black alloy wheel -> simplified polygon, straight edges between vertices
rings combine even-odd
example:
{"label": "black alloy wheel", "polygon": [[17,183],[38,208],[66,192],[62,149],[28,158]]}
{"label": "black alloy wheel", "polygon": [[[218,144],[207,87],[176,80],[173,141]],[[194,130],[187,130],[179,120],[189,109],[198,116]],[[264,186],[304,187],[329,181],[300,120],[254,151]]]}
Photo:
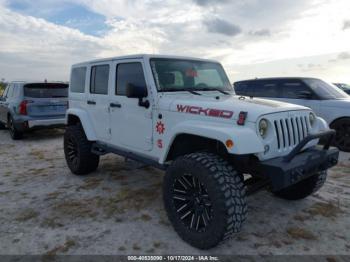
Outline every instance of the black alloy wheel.
{"label": "black alloy wheel", "polygon": [[190,174],[184,174],[183,176],[175,180],[173,191],[173,202],[179,218],[183,221],[187,228],[199,232],[203,232],[210,224],[212,220],[212,205],[211,200],[205,187],[199,180],[199,179]]}
{"label": "black alloy wheel", "polygon": [[72,165],[76,168],[77,168],[79,161],[79,153],[78,146],[75,140],[71,137],[70,137],[67,139],[66,148],[67,157]]}

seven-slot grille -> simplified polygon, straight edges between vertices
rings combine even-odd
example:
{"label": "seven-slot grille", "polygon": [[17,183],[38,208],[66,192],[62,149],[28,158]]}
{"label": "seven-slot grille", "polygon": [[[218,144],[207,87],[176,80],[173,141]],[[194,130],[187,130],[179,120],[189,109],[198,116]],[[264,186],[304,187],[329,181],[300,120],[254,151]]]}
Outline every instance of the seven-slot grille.
{"label": "seven-slot grille", "polygon": [[274,125],[276,133],[278,145],[278,149],[286,149],[295,146],[309,134],[310,126],[309,121],[307,116],[294,116],[296,117],[282,118],[274,121]]}

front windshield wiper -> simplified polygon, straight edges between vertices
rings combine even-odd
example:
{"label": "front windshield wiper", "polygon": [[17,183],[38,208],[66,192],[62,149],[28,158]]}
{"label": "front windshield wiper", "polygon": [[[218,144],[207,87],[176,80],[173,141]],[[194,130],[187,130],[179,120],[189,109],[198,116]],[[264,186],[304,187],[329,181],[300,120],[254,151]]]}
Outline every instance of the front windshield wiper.
{"label": "front windshield wiper", "polygon": [[228,95],[232,95],[230,93],[219,88],[207,88],[202,91],[217,91],[223,94]]}
{"label": "front windshield wiper", "polygon": [[189,89],[184,89],[182,90],[187,91],[191,93],[191,94],[200,95],[201,95],[201,94],[193,90]]}
{"label": "front windshield wiper", "polygon": [[167,89],[163,89],[160,91],[169,92],[177,92],[186,91],[191,93],[192,94],[197,95],[201,95],[201,94],[195,91],[190,88],[175,89],[171,89],[169,88]]}

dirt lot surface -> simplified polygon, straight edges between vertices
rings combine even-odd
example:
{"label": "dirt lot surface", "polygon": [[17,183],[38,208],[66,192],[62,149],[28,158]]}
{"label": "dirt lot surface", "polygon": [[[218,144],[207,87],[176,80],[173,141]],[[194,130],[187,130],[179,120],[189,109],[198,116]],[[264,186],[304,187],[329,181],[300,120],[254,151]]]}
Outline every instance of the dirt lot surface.
{"label": "dirt lot surface", "polygon": [[36,132],[29,134],[21,141],[12,141],[6,131],[0,130],[0,254],[182,254],[214,254],[218,255],[229,254],[249,255],[254,254],[314,254],[341,255],[350,254],[350,154],[342,153],[339,165],[330,171],[326,184],[318,193],[302,201],[292,202],[281,200],[266,191],[262,191],[248,198],[249,210],[248,218],[241,232],[219,246],[209,251],[200,251],[188,245],[179,238],[170,225],[163,209],[161,194],[162,172],[150,167],[137,167],[131,163],[125,162],[123,158],[113,155],[104,156],[97,171],[89,176],[81,177],[72,175],[66,166],[63,152],[62,131],[58,130]]}

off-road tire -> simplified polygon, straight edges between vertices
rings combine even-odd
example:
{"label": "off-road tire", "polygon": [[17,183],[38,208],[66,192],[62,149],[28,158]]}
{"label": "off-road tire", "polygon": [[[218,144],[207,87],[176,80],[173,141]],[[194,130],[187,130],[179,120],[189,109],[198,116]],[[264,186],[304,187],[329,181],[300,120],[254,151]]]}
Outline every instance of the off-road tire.
{"label": "off-road tire", "polygon": [[86,137],[85,133],[81,125],[73,125],[67,127],[64,136],[64,148],[65,156],[67,164],[71,171],[73,173],[77,175],[85,175],[90,173],[96,170],[98,166],[99,162],[99,156],[91,152],[92,142],[88,141]]}
{"label": "off-road tire", "polygon": [[282,190],[274,192],[273,193],[277,196],[284,199],[289,200],[299,200],[305,198],[319,190],[324,184],[326,180],[327,176],[327,171],[321,171],[310,177]]}
{"label": "off-road tire", "polygon": [[0,123],[0,130],[2,130],[6,129],[6,127],[1,121]]}
{"label": "off-road tire", "polygon": [[[239,232],[245,219],[247,214],[246,191],[241,175],[227,162],[217,155],[210,153],[194,153],[179,157],[169,167],[164,178],[163,187],[163,199],[168,217],[175,230],[184,241],[197,248],[202,249],[208,249],[217,245],[223,240],[228,238],[232,233]],[[196,186],[203,189],[198,191],[207,192],[206,198],[211,202],[210,215],[206,216],[207,224],[205,227],[204,216],[204,210],[196,225],[196,228],[192,228],[192,223],[195,212],[191,213],[192,219],[188,218],[180,219],[183,217],[181,212],[189,212],[185,210],[180,212],[176,202],[179,190],[175,188],[179,183],[180,179],[190,176],[197,182],[191,182],[193,186],[188,188],[193,190]],[[197,200],[187,192],[185,195],[191,205]],[[198,225],[203,226],[200,231]]]}
{"label": "off-road tire", "polygon": [[333,141],[333,145],[340,149],[342,151],[346,152],[350,152],[350,118],[344,118],[338,120],[331,124],[331,128],[336,130],[336,134],[334,139]]}
{"label": "off-road tire", "polygon": [[9,133],[12,139],[14,140],[18,140],[23,138],[23,132],[21,132],[18,130],[16,128],[14,124],[12,116],[8,116],[7,127],[9,131]]}

